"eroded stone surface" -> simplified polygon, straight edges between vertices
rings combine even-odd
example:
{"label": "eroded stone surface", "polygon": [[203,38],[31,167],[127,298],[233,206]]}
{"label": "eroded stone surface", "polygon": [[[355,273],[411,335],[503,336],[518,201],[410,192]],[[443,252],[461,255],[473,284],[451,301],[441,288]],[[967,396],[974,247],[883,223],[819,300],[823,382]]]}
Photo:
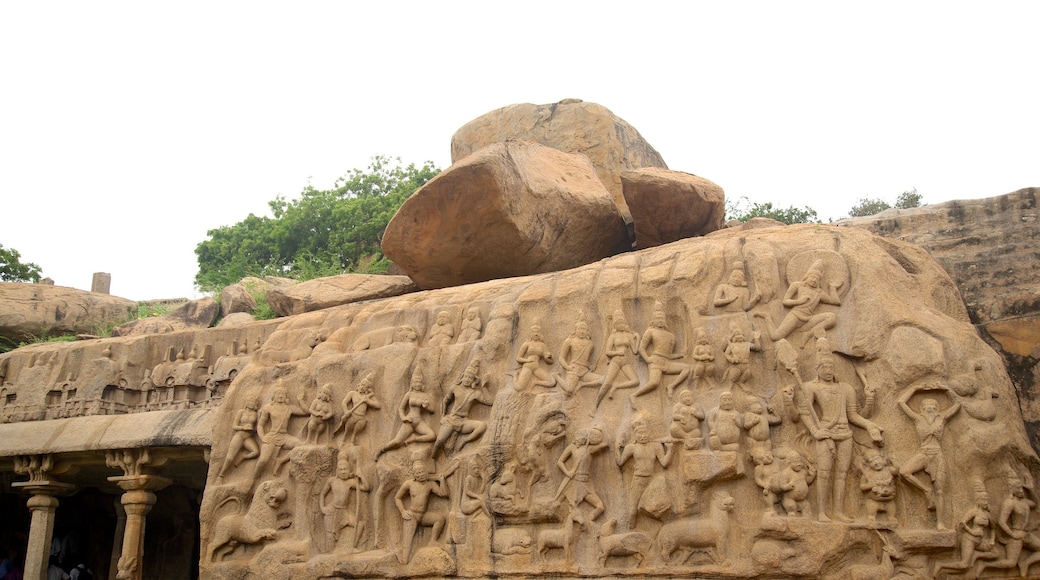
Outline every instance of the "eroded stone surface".
{"label": "eroded stone surface", "polygon": [[416,291],[415,283],[406,276],[351,274],[318,278],[292,285],[273,286],[265,292],[265,296],[271,308],[280,316],[288,316],[355,302],[390,297]]}
{"label": "eroded stone surface", "polygon": [[659,168],[644,168],[636,170],[623,171],[620,176],[624,195],[634,223],[636,248],[641,249],[655,246],[690,237],[705,235],[722,227],[725,213],[725,202],[723,189],[707,179],[686,173]]}
{"label": "eroded stone surface", "polygon": [[216,319],[220,311],[220,305],[212,297],[205,297],[195,300],[189,301],[163,316],[140,319],[118,326],[111,331],[113,336],[127,336],[157,334],[193,329],[202,329],[210,327]]}
{"label": "eroded stone surface", "polygon": [[[215,429],[210,478],[202,508],[202,577],[268,576],[289,565],[295,577],[506,575],[668,576],[696,574],[726,577],[894,574],[896,568],[928,576],[936,567],[959,571],[962,560],[1003,570],[1032,565],[1034,548],[1009,561],[1010,540],[997,536],[996,548],[975,544],[960,520],[986,533],[999,524],[1025,530],[1016,513],[1030,514],[1037,464],[999,358],[974,332],[950,278],[921,250],[859,231],[812,225],[716,234],[552,274],[478,284],[329,309],[285,319],[235,379]],[[229,535],[245,526],[249,516],[274,533]]]}
{"label": "eroded stone surface", "polygon": [[493,279],[556,271],[589,263],[628,249],[630,243],[620,214],[585,156],[566,153],[534,143],[517,141],[493,144],[451,166],[422,187],[405,202],[387,226],[382,242],[383,252],[422,289],[440,288]]}
{"label": "eroded stone surface", "polygon": [[567,99],[557,103],[544,105],[516,104],[492,111],[466,124],[455,133],[451,142],[452,163],[456,163],[476,151],[493,143],[510,140],[522,140],[536,142],[562,151],[583,154],[589,158],[599,178],[609,191],[626,221],[632,221],[625,201],[620,175],[623,170],[651,167],[668,168],[660,155],[631,125],[600,105],[575,99]]}
{"label": "eroded stone surface", "polygon": [[109,295],[83,291],[61,286],[8,282],[1,282],[0,287],[0,337],[9,338],[13,344],[34,338],[70,334],[95,334],[107,326],[123,322],[135,311],[136,302]]}

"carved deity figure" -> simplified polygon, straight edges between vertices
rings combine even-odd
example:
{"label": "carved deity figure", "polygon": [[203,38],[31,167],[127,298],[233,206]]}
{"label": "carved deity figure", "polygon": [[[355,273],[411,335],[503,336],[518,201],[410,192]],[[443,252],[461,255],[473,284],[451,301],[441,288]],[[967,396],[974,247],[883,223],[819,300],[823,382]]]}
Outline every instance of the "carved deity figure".
{"label": "carved deity figure", "polygon": [[[340,454],[335,475],[327,480],[319,496],[319,508],[324,517],[326,539],[327,545],[331,548],[335,546],[343,529],[349,527],[354,528],[354,537],[352,549],[357,548],[360,540],[365,534],[365,527],[361,512],[362,499],[360,493],[369,491],[370,487],[361,473],[356,470],[356,460],[350,454]],[[352,491],[354,495],[354,502],[349,501]]]}
{"label": "carved deity figure", "polygon": [[[919,387],[903,392],[898,401],[900,408],[913,421],[919,440],[919,451],[901,465],[900,475],[913,486],[925,493],[927,500],[928,508],[936,510],[937,530],[947,530],[943,522],[945,501],[945,484],[947,476],[947,466],[941,447],[941,441],[946,422],[961,408],[959,401],[955,402],[940,414],[938,401],[933,398],[924,398],[921,402],[921,413],[916,412],[906,403],[915,393],[932,387]],[[931,481],[931,487],[927,486],[914,475],[921,471],[926,471]],[[953,395],[944,385],[942,389]]]}
{"label": "carved deity figure", "polygon": [[531,337],[521,345],[516,358],[520,368],[514,387],[517,391],[525,391],[533,387],[553,387],[557,382],[542,365],[542,361],[549,365],[553,365],[553,357],[542,338],[540,325],[532,325],[531,330]]}
{"label": "carved deity figure", "polygon": [[693,394],[688,390],[682,390],[679,396],[679,401],[673,405],[671,425],[669,433],[673,439],[682,441],[684,448],[688,450],[700,450],[703,444],[703,436],[700,421],[705,418],[705,414],[695,403]]}
{"label": "carved deity figure", "polygon": [[820,356],[817,365],[817,378],[801,386],[803,398],[800,410],[801,419],[814,439],[818,473],[817,516],[820,521],[831,521],[827,514],[828,500],[833,499],[830,504],[834,518],[844,521],[849,519],[843,514],[846,479],[851,464],[853,447],[852,425],[867,430],[872,440],[879,444],[883,441],[880,427],[859,414],[857,397],[854,388],[838,380],[834,373],[834,365],[832,356]]}
{"label": "carved deity figure", "polygon": [[709,444],[714,451],[740,451],[740,438],[743,427],[740,413],[736,410],[734,395],[728,391],[720,393],[718,409],[710,421]]}
{"label": "carved deity figure", "polygon": [[557,461],[558,468],[563,472],[565,476],[558,489],[555,499],[559,499],[565,493],[573,512],[582,502],[589,503],[594,509],[591,521],[596,519],[605,511],[605,505],[595,490],[591,477],[591,461],[593,455],[605,450],[608,446],[604,439],[602,429],[594,426],[576,436],[574,440],[567,446]]}
{"label": "carved deity figure", "polygon": [[781,418],[770,405],[763,405],[762,401],[755,400],[748,405],[747,411],[743,414],[741,422],[750,440],[752,449],[772,449],[770,427],[781,424]]}
{"label": "carved deity figure", "polygon": [[[605,347],[605,355],[608,359],[606,373],[601,386],[597,395],[597,409],[604,397],[612,400],[614,393],[617,389],[632,388],[638,386],[639,381],[634,368],[635,354],[638,350],[639,336],[630,330],[622,312],[618,310],[613,316],[612,325],[613,330],[607,340]],[[622,381],[616,382],[619,374],[624,376]]]}
{"label": "carved deity figure", "polygon": [[745,279],[743,262],[734,262],[727,283],[720,284],[716,290],[713,303],[716,309],[722,312],[745,312],[754,306],[761,299],[758,294],[751,296]]}
{"label": "carved deity figure", "polygon": [[777,328],[769,330],[770,338],[775,341],[785,338],[797,329],[804,327],[809,333],[820,327],[827,330],[835,325],[837,318],[833,313],[816,313],[819,304],[841,305],[837,291],[844,283],[843,281],[827,284],[825,280],[825,266],[823,260],[818,259],[810,267],[801,281],[796,281],[791,284],[782,300],[782,304],[790,310]]}
{"label": "carved deity figure", "polygon": [[442,311],[437,314],[435,324],[430,330],[430,336],[427,342],[427,346],[435,347],[446,346],[450,344],[455,332],[453,324],[451,322],[449,312]]}
{"label": "carved deity figure", "polygon": [[[1005,546],[1004,558],[992,561],[980,562],[976,570],[979,577],[988,568],[1006,569],[1018,566],[1022,577],[1026,575],[1030,566],[1040,560],[1040,538],[1035,530],[1031,530],[1029,524],[1031,510],[1036,504],[1032,500],[1026,499],[1023,485],[1017,476],[1010,476],[1007,481],[1010,495],[1002,502],[1001,510],[996,523],[1003,532],[1000,540]],[[1020,563],[1019,560],[1024,546],[1028,547],[1033,553]]]}
{"label": "carved deity figure", "polygon": [[[989,505],[989,497],[984,486],[981,481],[975,480],[973,487],[974,491],[975,505],[965,513],[964,517],[957,524],[960,552],[960,560],[941,562],[936,566],[934,573],[938,577],[941,570],[947,569],[957,571],[967,570],[973,567],[978,559],[996,559],[999,555],[996,549],[994,522]],[[1028,569],[1026,564],[1023,576]]]}
{"label": "carved deity figure", "polygon": [[776,516],[775,505],[778,500],[777,492],[783,491],[777,485],[777,477],[780,471],[780,467],[776,462],[772,453],[769,449],[759,448],[752,448],[750,453],[755,467],[753,473],[755,483],[762,489],[765,510],[764,516]]}
{"label": "carved deity figure", "polygon": [[474,404],[492,405],[494,398],[488,388],[487,381],[479,377],[480,367],[479,360],[474,359],[467,367],[462,376],[445,396],[443,401],[440,427],[431,453],[435,456],[439,449],[446,447],[449,440],[455,436],[454,448],[460,448],[480,438],[486,430],[486,422],[469,418],[470,411]]}
{"label": "carved deity figure", "polygon": [[304,432],[304,439],[307,444],[317,445],[321,435],[327,431],[329,426],[329,422],[334,416],[333,406],[331,402],[332,396],[330,385],[324,385],[318,389],[316,397],[312,402],[309,410],[310,416],[306,424]]}
{"label": "carved deity figure", "polygon": [[593,386],[602,383],[603,377],[590,371],[596,365],[593,356],[593,345],[590,335],[588,324],[583,321],[577,321],[574,331],[563,343],[560,354],[560,365],[564,368],[565,372],[562,382],[557,379],[557,382],[568,396],[573,395],[579,388]]}
{"label": "carved deity figure", "polygon": [[397,556],[401,564],[410,562],[413,540],[418,527],[432,527],[432,542],[438,542],[447,521],[445,514],[429,511],[429,503],[432,495],[440,497],[448,497],[449,491],[443,475],[429,481],[426,465],[421,461],[414,461],[412,468],[412,477],[404,481],[394,497],[395,504],[403,520],[401,546]]}
{"label": "carved deity figure", "polygon": [[[242,461],[258,457],[260,453],[256,438],[256,429],[258,418],[259,401],[255,396],[251,396],[246,399],[245,407],[236,412],[232,428],[233,433],[224,462],[218,475],[218,481],[223,479],[229,467],[238,467]],[[239,452],[244,449],[246,453],[240,456]]]}
{"label": "carved deity figure", "polygon": [[[261,407],[259,418],[257,422],[257,432],[261,440],[260,454],[254,469],[253,479],[258,481],[263,470],[278,454],[283,449],[290,450],[302,444],[301,440],[288,433],[289,422],[293,416],[307,416],[311,414],[297,404],[289,404],[288,393],[285,387],[279,383],[274,390],[271,402]],[[274,475],[278,475],[281,466],[289,461],[289,457],[277,460],[275,464]]]}
{"label": "carved deity figure", "polygon": [[651,441],[649,429],[644,425],[639,425],[633,430],[634,440],[625,445],[621,452],[616,458],[617,466],[622,467],[631,459],[634,465],[631,479],[628,486],[628,515],[630,528],[635,528],[637,521],[639,504],[654,474],[655,461],[667,469],[672,459],[674,447],[659,441]]}
{"label": "carved deity figure", "polygon": [[471,342],[477,340],[481,337],[482,329],[482,321],[480,317],[480,312],[478,308],[472,306],[466,310],[458,340],[459,343]]}
{"label": "carved deity figure", "polygon": [[333,433],[333,437],[342,430],[342,436],[341,445],[347,443],[349,438],[349,445],[356,445],[357,436],[364,430],[367,425],[366,415],[369,408],[377,410],[381,409],[381,402],[373,395],[372,388],[374,379],[373,374],[369,373],[361,380],[356,389],[349,392],[342,402],[344,414]]}
{"label": "carved deity figure", "polygon": [[[782,505],[787,515],[791,516],[812,517],[808,499],[809,493],[809,487],[817,477],[817,473],[801,454],[793,453],[786,457],[786,467],[780,471],[776,477],[774,490],[782,495]],[[817,493],[821,493],[827,488],[820,486]]]}
{"label": "carved deity figure", "polygon": [[761,347],[758,335],[754,335],[752,341],[746,340],[744,332],[738,328],[734,328],[724,353],[726,360],[729,364],[724,379],[731,385],[745,385],[751,377],[750,366],[750,352],[758,351]]}
{"label": "carved deity figure", "polygon": [[410,390],[402,399],[398,409],[398,414],[402,424],[394,438],[380,449],[376,456],[376,461],[384,453],[414,442],[430,442],[435,440],[436,436],[432,429],[425,421],[424,414],[433,413],[433,405],[430,397],[426,392],[422,373],[417,370],[413,373],[410,383]]}
{"label": "carved deity figure", "polygon": [[696,343],[692,353],[692,357],[695,362],[692,367],[692,374],[693,380],[698,387],[703,387],[706,382],[714,380],[716,370],[714,349],[710,343],[707,333],[704,329],[697,330]]}
{"label": "carved deity figure", "polygon": [[896,482],[895,477],[898,473],[898,469],[892,465],[891,461],[878,449],[869,448],[864,454],[863,460],[860,466],[861,474],[859,487],[863,495],[863,500],[868,523],[877,521],[879,513],[886,513],[890,519],[894,520],[893,505],[896,492]]}
{"label": "carved deity figure", "polygon": [[677,375],[676,380],[667,386],[667,393],[670,398],[673,390],[685,381],[691,371],[691,366],[676,361],[684,356],[676,351],[676,336],[667,329],[665,313],[662,306],[658,303],[655,308],[651,321],[651,327],[644,332],[639,347],[639,353],[649,367],[649,376],[647,382],[638,388],[636,392],[629,398],[634,406],[634,398],[653,391],[661,384],[663,375]]}

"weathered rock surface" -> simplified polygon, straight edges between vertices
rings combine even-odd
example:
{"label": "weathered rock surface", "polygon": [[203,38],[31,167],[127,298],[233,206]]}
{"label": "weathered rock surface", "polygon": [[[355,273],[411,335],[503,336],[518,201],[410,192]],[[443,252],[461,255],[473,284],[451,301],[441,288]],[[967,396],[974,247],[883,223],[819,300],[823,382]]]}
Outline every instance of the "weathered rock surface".
{"label": "weathered rock surface", "polygon": [[[927,250],[950,274],[964,297],[971,319],[983,337],[1000,352],[1019,393],[1025,417],[1034,447],[1040,449],[1040,331],[1040,238],[1040,209],[1037,202],[1040,188],[1026,188],[1002,196],[976,200],[954,201],[903,210],[890,209],[873,216],[843,220],[835,225],[863,228],[883,236],[913,243]],[[898,252],[893,252],[893,258],[900,260]]]}
{"label": "weathered rock surface", "polygon": [[293,285],[276,286],[267,290],[265,296],[272,310],[280,316],[289,316],[356,302],[397,296],[419,290],[414,282],[406,276],[351,274],[340,275],[314,279]]}
{"label": "weathered rock surface", "polygon": [[203,329],[212,326],[220,313],[220,305],[212,297],[204,297],[186,303],[164,316],[140,319],[119,326],[113,329],[112,335],[116,337],[166,333],[192,329]]}
{"label": "weathered rock surface", "polygon": [[244,284],[240,283],[236,283],[225,287],[221,293],[221,312],[225,317],[235,313],[249,313],[256,309],[257,303]]}
{"label": "weathered rock surface", "polygon": [[495,279],[561,270],[586,264],[623,251],[630,245],[622,218],[586,157],[528,142],[514,141],[490,145],[448,168],[411,196],[387,225],[382,242],[383,252],[422,289],[433,289]]}
{"label": "weathered rock surface", "polygon": [[0,287],[0,337],[7,338],[14,344],[37,337],[57,336],[63,334],[95,334],[107,326],[125,321],[135,310],[136,302],[127,299],[60,286],[10,282],[1,282]]}
{"label": "weathered rock surface", "polygon": [[722,227],[725,214],[725,201],[723,189],[707,179],[686,173],[653,167],[626,171],[620,174],[624,195],[633,219],[635,230],[635,248],[640,249],[656,246],[686,238],[705,235]]}
{"label": "weathered rock surface", "polygon": [[626,222],[632,221],[624,198],[620,175],[623,170],[651,167],[668,168],[660,154],[629,124],[601,105],[574,99],[567,99],[557,103],[544,105],[516,104],[492,111],[466,124],[454,134],[451,144],[452,163],[456,163],[476,151],[493,143],[509,140],[522,140],[536,142],[562,151],[583,154],[589,158],[599,178],[611,194]]}

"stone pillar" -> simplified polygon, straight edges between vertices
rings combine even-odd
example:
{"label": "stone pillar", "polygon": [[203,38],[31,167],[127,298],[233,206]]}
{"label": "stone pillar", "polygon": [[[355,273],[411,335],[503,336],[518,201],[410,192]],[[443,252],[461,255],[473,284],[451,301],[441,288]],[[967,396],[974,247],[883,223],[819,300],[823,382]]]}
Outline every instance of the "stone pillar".
{"label": "stone pillar", "polygon": [[12,488],[22,488],[32,494],[27,504],[31,514],[30,529],[23,575],[26,580],[45,580],[54,526],[55,512],[59,503],[56,496],[68,495],[73,489],[73,485],[50,481],[12,482]]}
{"label": "stone pillar", "polygon": [[110,558],[109,571],[109,580],[116,580],[118,571],[118,564],[122,551],[124,537],[127,517],[126,512],[122,505],[121,499],[114,500],[114,507],[116,515],[116,525],[113,537],[113,545]]}
{"label": "stone pillar", "polygon": [[111,273],[97,272],[93,274],[91,292],[103,294],[110,294],[111,278]]}
{"label": "stone pillar", "polygon": [[122,495],[121,503],[126,513],[126,517],[121,554],[117,563],[117,580],[142,580],[146,516],[156,501],[155,492],[167,487],[172,481],[166,478],[154,475],[130,475],[124,476],[109,477],[108,480],[113,482],[126,492]]}

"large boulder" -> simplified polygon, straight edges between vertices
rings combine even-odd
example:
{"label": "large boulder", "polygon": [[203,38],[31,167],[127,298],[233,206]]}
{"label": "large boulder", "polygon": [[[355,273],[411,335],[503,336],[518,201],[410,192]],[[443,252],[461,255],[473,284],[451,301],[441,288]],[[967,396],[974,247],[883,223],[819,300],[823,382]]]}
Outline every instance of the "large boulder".
{"label": "large boulder", "polygon": [[144,318],[127,323],[114,328],[112,332],[112,336],[135,336],[151,334],[161,334],[185,330],[210,328],[216,320],[220,311],[220,305],[216,300],[210,297],[204,297],[200,299],[189,301],[164,316]]}
{"label": "large boulder", "polygon": [[563,151],[584,154],[590,159],[597,175],[609,191],[627,223],[631,220],[622,189],[620,174],[625,170],[646,167],[668,168],[663,158],[639,133],[635,128],[603,106],[578,99],[567,99],[556,103],[543,105],[527,104],[516,104],[492,111],[466,124],[455,133],[451,142],[452,163],[456,163],[476,151],[493,143],[509,140],[523,140],[535,142]]}
{"label": "large boulder", "polygon": [[621,172],[621,178],[624,196],[631,212],[635,230],[635,248],[640,249],[656,246],[686,238],[704,235],[723,227],[725,212],[725,200],[722,188],[707,179],[691,174],[653,167]]}
{"label": "large boulder", "polygon": [[131,316],[136,307],[136,302],[110,295],[90,292],[62,286],[9,282],[0,283],[0,337],[14,344],[28,339],[66,334],[97,334],[107,326],[124,322]]}
{"label": "large boulder", "polygon": [[621,215],[586,157],[529,142],[516,141],[493,144],[449,167],[410,197],[388,224],[382,242],[383,252],[424,290],[495,279],[561,270],[590,263],[625,250],[630,244]]}
{"label": "large boulder", "polygon": [[406,276],[353,274],[340,275],[314,279],[293,285],[274,286],[267,291],[265,296],[271,309],[279,316],[288,316],[350,303],[397,296],[418,290],[414,282]]}
{"label": "large boulder", "polygon": [[243,283],[237,283],[226,286],[221,293],[221,313],[226,316],[236,313],[249,313],[256,309],[257,305],[256,299],[251,295],[249,291]]}

